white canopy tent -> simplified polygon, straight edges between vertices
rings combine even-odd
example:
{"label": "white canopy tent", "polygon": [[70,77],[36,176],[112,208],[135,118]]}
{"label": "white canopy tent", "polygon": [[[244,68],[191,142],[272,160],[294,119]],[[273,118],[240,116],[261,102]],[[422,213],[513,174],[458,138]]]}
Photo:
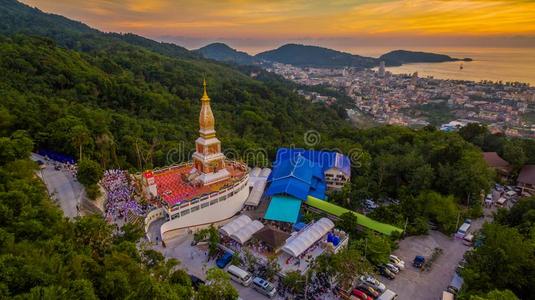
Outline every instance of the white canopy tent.
{"label": "white canopy tent", "polygon": [[271,173],[273,171],[269,168],[266,168],[262,169],[262,170],[259,176],[259,177],[263,177],[267,179]]}
{"label": "white canopy tent", "polygon": [[296,237],[287,242],[282,248],[283,251],[294,257],[296,257],[300,255],[330,231],[334,228],[334,223],[330,219],[326,218],[322,218],[307,228]]}
{"label": "white canopy tent", "polygon": [[258,206],[264,192],[266,185],[267,181],[257,181],[254,185],[245,203],[245,205]]}
{"label": "white canopy tent", "polygon": [[255,177],[259,177],[260,173],[261,173],[262,169],[258,167],[253,168],[250,172],[250,176]]}
{"label": "white canopy tent", "polygon": [[236,241],[243,245],[246,242],[253,236],[253,234],[257,232],[263,228],[264,226],[260,221],[256,220],[252,222],[243,227],[239,230],[231,235],[230,237]]}
{"label": "white canopy tent", "polygon": [[242,215],[228,223],[220,228],[220,232],[228,236],[230,236],[238,231],[243,227],[252,222],[251,218],[246,215]]}

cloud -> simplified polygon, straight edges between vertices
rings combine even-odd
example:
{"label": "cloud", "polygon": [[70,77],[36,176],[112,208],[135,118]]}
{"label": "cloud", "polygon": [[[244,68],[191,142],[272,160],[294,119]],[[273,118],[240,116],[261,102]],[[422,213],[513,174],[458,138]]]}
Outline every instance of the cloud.
{"label": "cloud", "polygon": [[176,0],[35,0],[22,0],[46,11],[58,13],[85,22],[94,27],[104,30],[126,32],[130,31],[147,36],[180,36],[194,38],[223,38],[286,39],[307,37],[316,39],[327,38],[353,37],[374,35],[383,36],[460,36],[535,35],[535,1],[521,0],[387,0],[378,1],[366,0],[333,0],[329,1],[311,0],[274,0],[270,1],[250,0],[221,0],[217,1],[201,0],[190,1]]}

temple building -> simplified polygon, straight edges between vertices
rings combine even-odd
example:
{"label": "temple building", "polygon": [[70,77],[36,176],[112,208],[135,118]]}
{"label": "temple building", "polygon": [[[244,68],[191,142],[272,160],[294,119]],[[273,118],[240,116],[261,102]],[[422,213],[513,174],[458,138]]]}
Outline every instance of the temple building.
{"label": "temple building", "polygon": [[215,125],[215,119],[210,104],[210,99],[206,90],[206,82],[203,82],[204,91],[201,100],[201,108],[199,118],[199,136],[195,142],[195,152],[192,156],[192,161],[155,170],[144,172],[142,176],[142,185],[146,197],[159,201],[161,207],[149,213],[145,221],[146,229],[154,220],[164,218],[168,220],[160,228],[162,239],[166,240],[182,234],[189,229],[202,227],[229,219],[241,210],[249,194],[248,181],[249,177],[247,165],[240,162],[227,160],[221,149],[221,143],[216,136]]}

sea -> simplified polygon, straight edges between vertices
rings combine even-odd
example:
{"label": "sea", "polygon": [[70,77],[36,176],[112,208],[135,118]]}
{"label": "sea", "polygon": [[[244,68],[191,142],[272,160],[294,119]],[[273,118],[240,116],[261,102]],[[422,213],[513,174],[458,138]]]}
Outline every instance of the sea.
{"label": "sea", "polygon": [[424,47],[414,48],[401,47],[397,48],[393,47],[386,48],[368,47],[358,47],[360,48],[339,49],[342,51],[365,56],[377,57],[392,50],[400,49],[429,52],[448,55],[457,58],[473,58],[471,62],[418,63],[408,64],[396,67],[387,67],[386,70],[394,74],[410,74],[417,72],[420,77],[429,76],[440,79],[470,80],[475,81],[487,80],[507,82],[517,82],[528,83],[532,86],[535,86],[535,48],[447,48],[428,48]]}

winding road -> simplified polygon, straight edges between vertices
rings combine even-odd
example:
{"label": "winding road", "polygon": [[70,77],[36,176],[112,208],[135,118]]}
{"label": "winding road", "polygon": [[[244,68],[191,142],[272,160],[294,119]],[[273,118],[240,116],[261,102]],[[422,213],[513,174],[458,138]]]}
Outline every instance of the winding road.
{"label": "winding road", "polygon": [[84,192],[83,187],[69,171],[65,170],[55,170],[54,165],[52,161],[47,161],[40,155],[33,153],[32,152],[31,159],[35,161],[39,160],[45,163],[45,167],[40,169],[37,174],[44,182],[50,196],[62,209],[66,217],[73,218],[79,216],[79,205]]}

